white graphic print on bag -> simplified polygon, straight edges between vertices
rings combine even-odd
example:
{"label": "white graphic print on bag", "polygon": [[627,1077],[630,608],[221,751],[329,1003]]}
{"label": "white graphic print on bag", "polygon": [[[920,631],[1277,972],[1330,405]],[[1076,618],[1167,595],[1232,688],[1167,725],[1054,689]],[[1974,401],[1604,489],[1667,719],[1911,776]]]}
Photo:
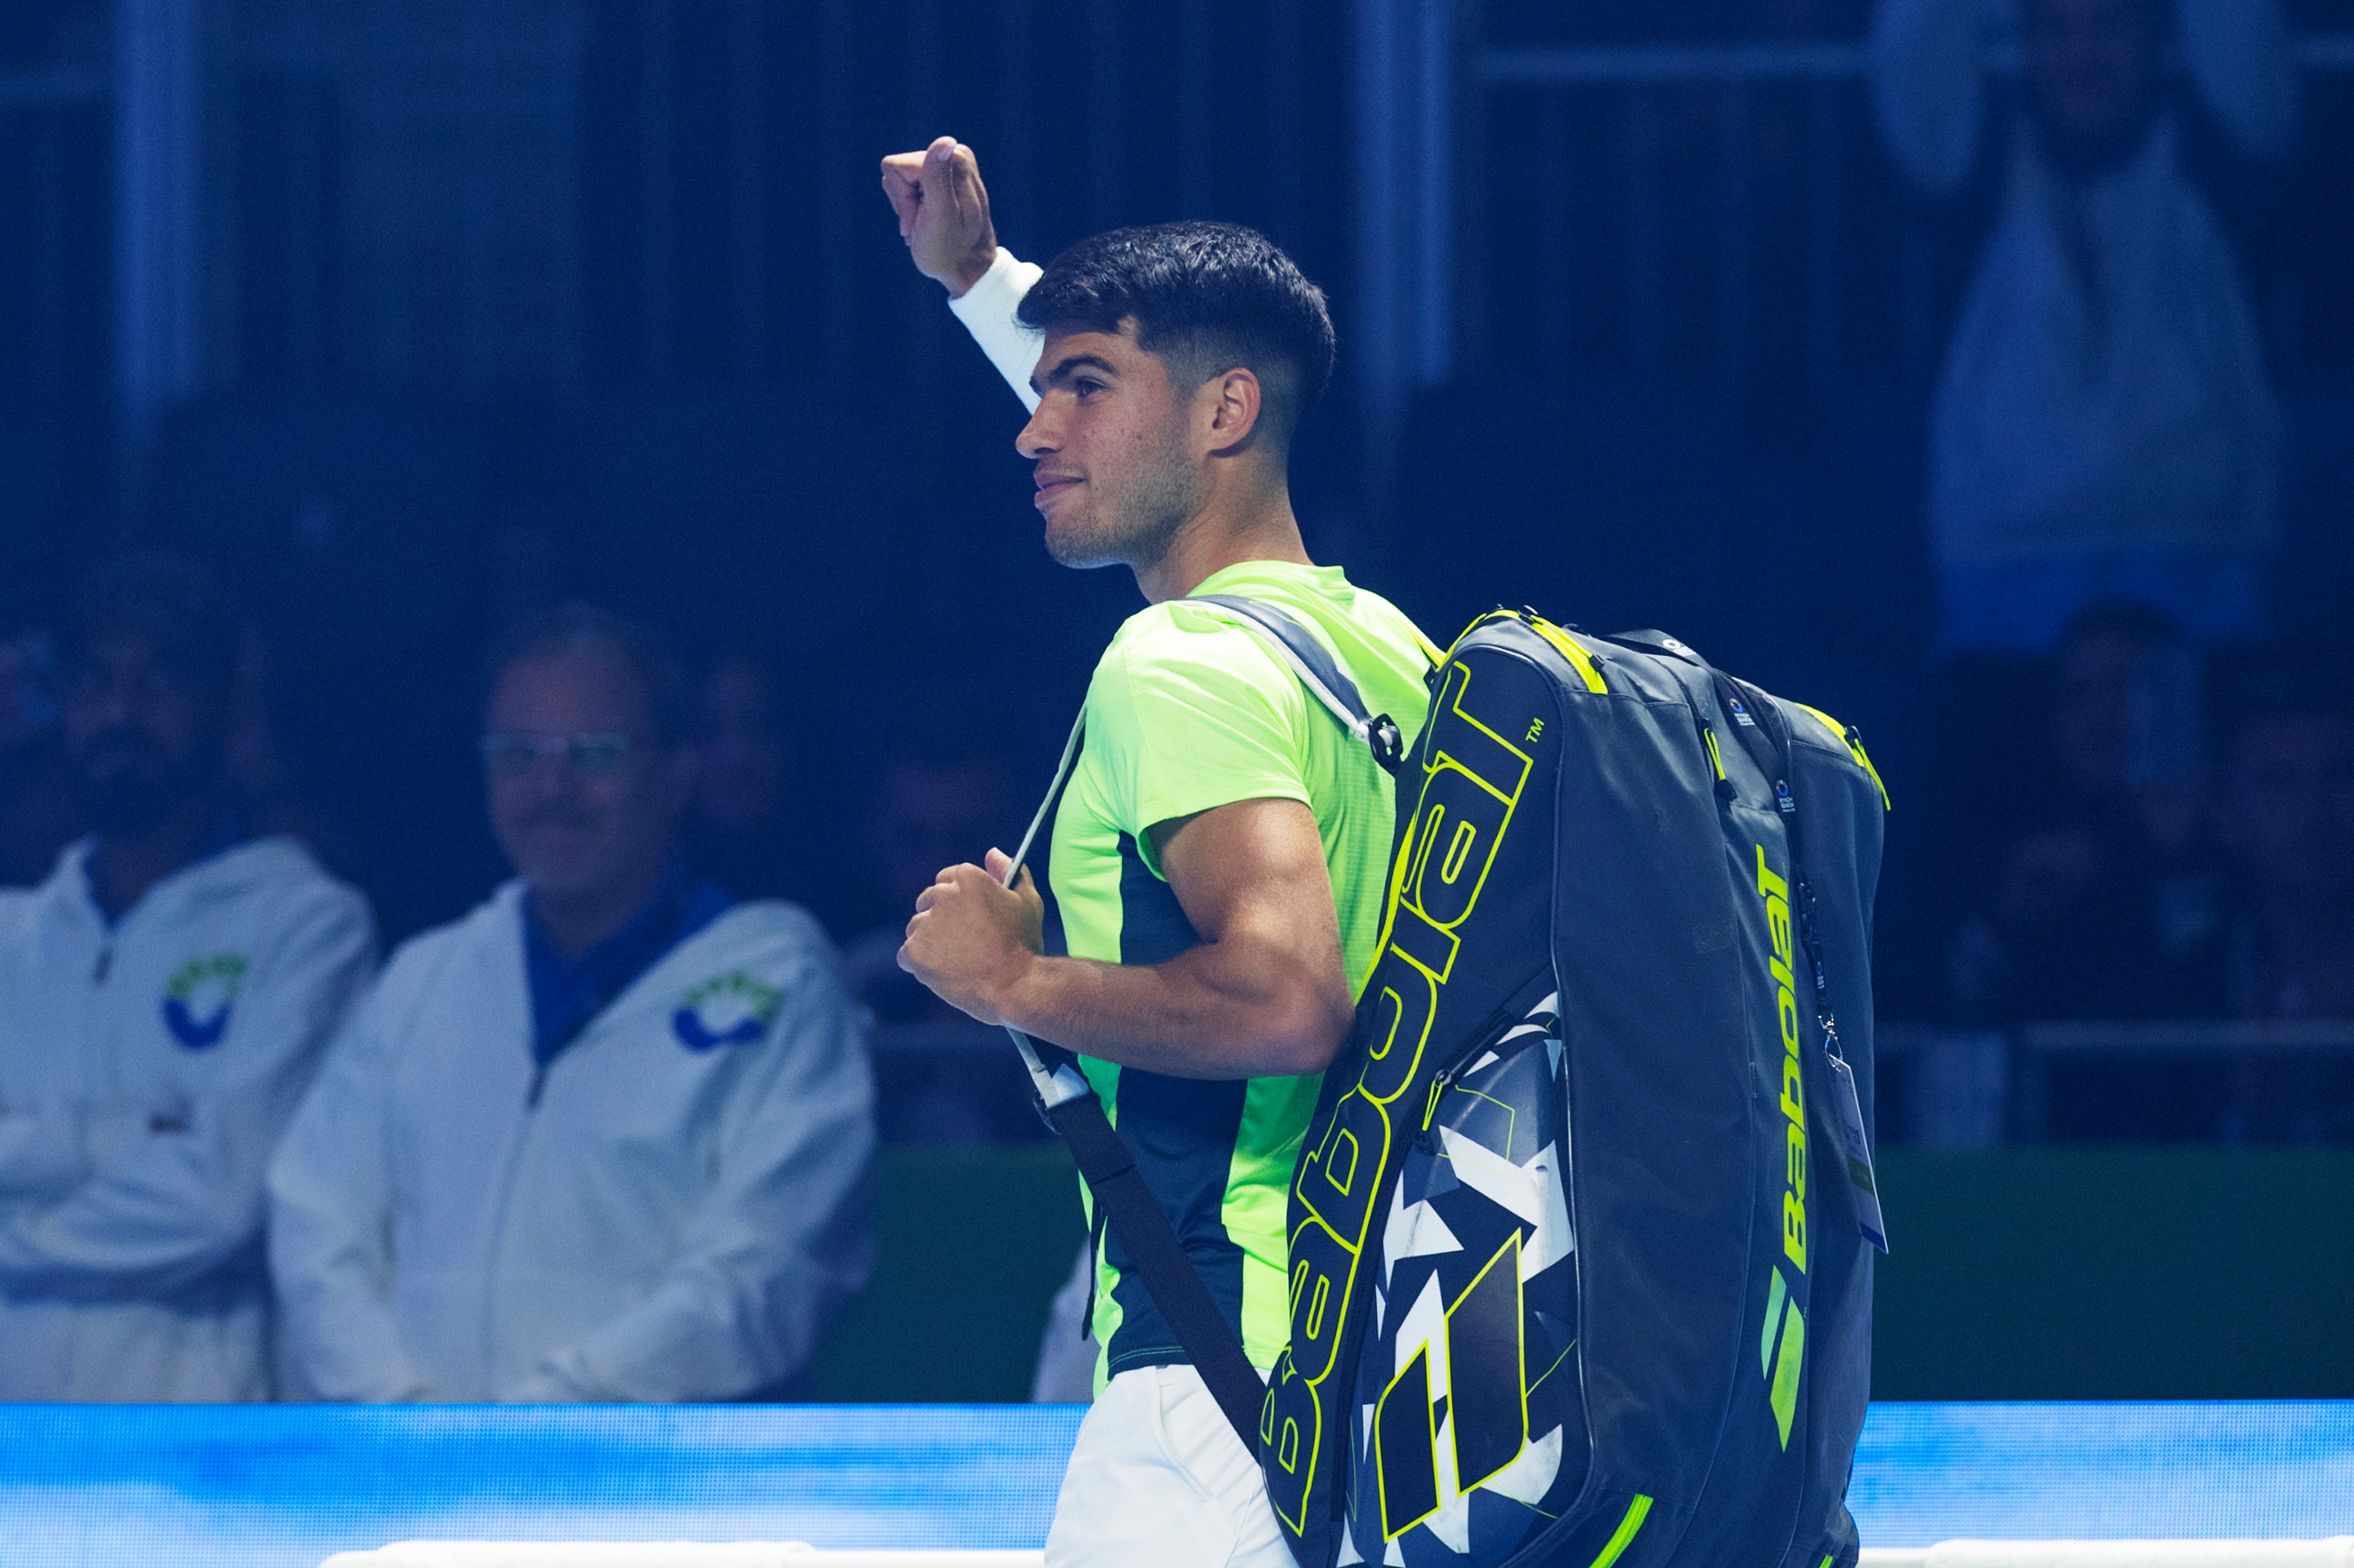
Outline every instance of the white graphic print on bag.
{"label": "white graphic print on bag", "polygon": [[1548,996],[1461,1072],[1442,1078],[1427,1126],[1405,1157],[1384,1230],[1372,1340],[1360,1361],[1356,1436],[1363,1458],[1339,1562],[1395,1564],[1410,1568],[1500,1559],[1568,1503],[1585,1475],[1585,1433],[1575,1392],[1575,1262],[1565,1185],[1567,1122],[1557,997]]}

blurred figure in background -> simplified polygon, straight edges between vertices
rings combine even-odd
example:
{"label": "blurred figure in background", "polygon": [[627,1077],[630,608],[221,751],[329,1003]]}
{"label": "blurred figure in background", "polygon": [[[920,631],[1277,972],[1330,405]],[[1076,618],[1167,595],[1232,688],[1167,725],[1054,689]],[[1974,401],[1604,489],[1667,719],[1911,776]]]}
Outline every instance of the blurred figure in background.
{"label": "blurred figure in background", "polygon": [[48,874],[61,850],[78,832],[69,774],[62,743],[55,654],[48,639],[35,632],[0,643],[0,887],[30,885]]}
{"label": "blurred figure in background", "polygon": [[875,1133],[864,1018],[843,991],[834,952],[811,916],[785,903],[740,903],[692,870],[679,840],[697,765],[684,679],[650,631],[578,606],[526,623],[497,659],[482,746],[491,819],[517,876],[471,916],[404,945],[337,1044],[272,1166],[270,1253],[291,1361],[306,1392],[335,1401],[708,1402],[773,1394],[803,1369],[832,1312],[864,1282],[870,1255],[867,1177]]}
{"label": "blurred figure in background", "polygon": [[[2306,689],[2258,694],[2235,715],[2225,755],[2217,819],[2232,884],[2232,916],[2202,954],[2203,1012],[2246,1020],[2354,1019],[2354,712],[2342,691]],[[2237,1141],[2309,1143],[2354,1141],[2354,1065],[2340,1057],[2308,1060],[2278,1057],[2241,1064],[2224,1135]]]}
{"label": "blurred figure in background", "polygon": [[2084,611],[2069,626],[2054,661],[2048,775],[1980,804],[2000,812],[1991,840],[1973,860],[1993,877],[1963,925],[1949,965],[1955,1021],[1987,1025],[2058,1019],[2129,1019],[2165,1016],[2181,1006],[2180,966],[2214,930],[2219,917],[2211,848],[2207,833],[2202,734],[2204,656],[2168,616],[2144,605],[2109,605]]}
{"label": "blurred figure in background", "polygon": [[724,652],[706,666],[697,694],[696,735],[701,761],[697,784],[688,820],[688,842],[699,869],[739,899],[781,898],[799,892],[807,872],[790,846],[787,793],[794,762],[772,664],[748,649]]}
{"label": "blurred figure in background", "polygon": [[286,837],[256,837],[236,808],[228,777],[246,631],[210,577],[189,565],[153,557],[119,564],[95,577],[64,631],[63,748],[80,814],[93,835],[70,846],[38,890],[0,895],[0,1400],[238,1401],[270,1396],[267,1283],[261,1259],[264,1169],[327,1041],[372,971],[376,938],[367,906]]}
{"label": "blurred figure in background", "polygon": [[[2191,175],[2193,141],[2219,143],[2242,168],[2289,152],[2297,113],[2297,74],[2278,0],[1884,0],[1872,29],[1873,86],[1882,128],[1897,164],[1929,194],[1957,196],[1982,175],[1999,182],[1993,223],[1943,366],[1933,414],[1929,517],[1940,569],[1944,647],[2041,652],[2084,605],[2126,598],[2159,605],[2203,641],[2260,630],[2262,569],[2277,525],[2277,417],[2243,274],[2210,197]],[[2021,72],[2016,109],[1989,89],[1983,61],[1999,24],[2015,16]]]}
{"label": "blurred figure in background", "polygon": [[955,703],[940,703],[894,722],[889,732],[902,743],[883,763],[865,821],[867,928],[849,946],[845,969],[854,992],[906,1049],[888,1053],[878,1067],[884,1080],[885,1137],[896,1141],[960,1143],[1035,1139],[1045,1130],[1030,1107],[1027,1081],[1009,1044],[940,1001],[896,964],[908,906],[936,874],[943,853],[953,862],[1017,840],[1028,817],[1004,753],[1005,738]]}

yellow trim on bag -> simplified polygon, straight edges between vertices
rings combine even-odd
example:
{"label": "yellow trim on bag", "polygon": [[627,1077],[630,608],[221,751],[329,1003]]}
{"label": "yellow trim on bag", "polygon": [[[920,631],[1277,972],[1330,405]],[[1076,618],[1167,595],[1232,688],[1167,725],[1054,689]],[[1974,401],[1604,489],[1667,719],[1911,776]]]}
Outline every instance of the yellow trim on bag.
{"label": "yellow trim on bag", "polygon": [[1594,1561],[1590,1568],[1610,1568],[1618,1559],[1641,1528],[1654,1501],[1649,1496],[1638,1494],[1631,1502],[1628,1510],[1601,1553]]}
{"label": "yellow trim on bag", "polygon": [[1590,656],[1559,628],[1540,618],[1530,622],[1533,630],[1553,645],[1576,669],[1590,691],[1598,694],[1606,693],[1607,689]]}
{"label": "yellow trim on bag", "polygon": [[1882,800],[1884,810],[1893,810],[1893,803],[1884,782],[1859,739],[1851,735],[1849,728],[1827,714],[1803,704],[1792,704],[1825,726],[1872,779]]}

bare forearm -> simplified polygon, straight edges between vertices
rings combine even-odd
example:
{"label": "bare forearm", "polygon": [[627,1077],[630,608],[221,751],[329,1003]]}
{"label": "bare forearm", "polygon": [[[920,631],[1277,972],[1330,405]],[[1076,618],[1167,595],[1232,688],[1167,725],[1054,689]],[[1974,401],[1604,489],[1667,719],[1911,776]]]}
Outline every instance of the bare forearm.
{"label": "bare forearm", "polygon": [[998,1008],[1007,1022],[1039,1039],[1120,1065],[1172,1076],[1216,1080],[1314,1073],[1327,1066],[1348,1033],[1352,1011],[1346,994],[1331,995],[1311,978],[1268,971],[1208,944],[1156,966],[1129,966],[1068,958],[1035,958]]}

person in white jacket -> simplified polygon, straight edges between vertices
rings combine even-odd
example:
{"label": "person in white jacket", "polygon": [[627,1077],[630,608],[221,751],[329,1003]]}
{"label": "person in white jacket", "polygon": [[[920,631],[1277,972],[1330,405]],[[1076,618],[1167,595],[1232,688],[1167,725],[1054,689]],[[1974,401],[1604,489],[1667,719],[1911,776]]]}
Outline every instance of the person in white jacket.
{"label": "person in white jacket", "polygon": [[327,1043],[373,969],[376,936],[366,904],[291,839],[245,837],[222,781],[243,629],[208,577],[186,565],[148,558],[101,573],[68,629],[64,727],[77,799],[95,834],[69,846],[40,888],[0,894],[0,1401],[257,1401],[271,1394],[267,1279],[262,1259],[263,1170]]}
{"label": "person in white jacket", "polygon": [[[2262,630],[2264,567],[2276,531],[2278,418],[2241,265],[2187,154],[2198,116],[2243,169],[2286,155],[2298,105],[2296,64],[2278,0],[1883,0],[1872,33],[1872,85],[1882,132],[1897,164],[1925,193],[1947,197],[1965,191],[1998,149],[1996,217],[1943,365],[1932,417],[1929,503],[1947,650],[2047,651],[2076,612],[2096,603],[2134,599],[2161,608],[2203,640],[2248,637]],[[2015,101],[1990,89],[1987,45],[2015,27],[2020,81]]]}
{"label": "person in white jacket", "polygon": [[865,1020],[841,985],[835,954],[808,915],[783,902],[737,903],[687,868],[677,829],[695,779],[674,669],[639,628],[576,606],[524,629],[499,662],[482,745],[493,825],[519,875],[471,915],[404,945],[337,1043],[270,1170],[270,1255],[290,1360],[306,1393],[341,1401],[646,1402],[734,1400],[778,1393],[804,1367],[832,1312],[864,1282],[870,1254],[868,1179],[875,1134]]}

